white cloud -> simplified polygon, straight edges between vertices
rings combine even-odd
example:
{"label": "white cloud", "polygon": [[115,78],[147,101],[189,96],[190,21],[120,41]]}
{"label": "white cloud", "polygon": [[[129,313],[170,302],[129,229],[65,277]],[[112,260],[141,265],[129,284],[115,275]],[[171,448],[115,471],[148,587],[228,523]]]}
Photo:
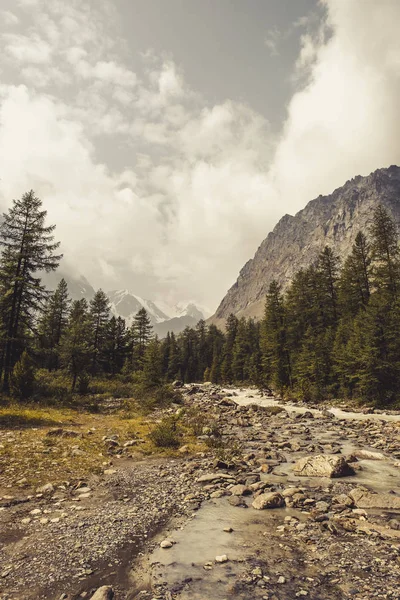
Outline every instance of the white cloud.
{"label": "white cloud", "polygon": [[3,34],[4,52],[12,58],[17,60],[22,63],[26,63],[45,64],[51,61],[52,50],[50,45],[38,35],[29,36],[7,33]]}
{"label": "white cloud", "polygon": [[266,38],[265,36],[264,42],[269,51],[271,56],[279,56],[279,44],[282,38],[282,32],[275,26],[267,31]]}
{"label": "white cloud", "polygon": [[[100,12],[99,4],[56,1],[36,5],[31,29],[6,38],[8,62],[14,60],[13,76],[0,86],[0,160],[2,164],[1,195],[4,206],[31,187],[42,197],[70,263],[76,265],[97,287],[130,287],[139,295],[171,295],[215,305],[276,221],[285,212],[294,212],[320,193],[328,193],[349,178],[400,160],[398,105],[400,93],[400,41],[397,30],[400,14],[400,4],[384,0],[377,5],[360,1],[325,0],[326,16],[321,26],[302,34],[294,81],[297,89],[288,105],[286,121],[280,135],[272,135],[267,120],[244,103],[228,100],[212,106],[188,86],[182,72],[172,59],[145,52],[141,72],[133,72],[119,50],[118,39],[110,33],[109,13]],[[33,53],[28,56],[27,47],[32,40]],[[308,19],[295,27],[309,26]]]}

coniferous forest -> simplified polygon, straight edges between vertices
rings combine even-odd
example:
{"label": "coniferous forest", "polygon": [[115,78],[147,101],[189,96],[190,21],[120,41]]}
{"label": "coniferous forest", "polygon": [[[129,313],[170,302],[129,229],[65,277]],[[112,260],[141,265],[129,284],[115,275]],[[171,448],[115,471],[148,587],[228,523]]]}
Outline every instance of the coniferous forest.
{"label": "coniferous forest", "polygon": [[31,191],[15,202],[3,218],[0,228],[1,257],[0,274],[1,359],[0,368],[2,392],[17,398],[38,400],[49,395],[104,393],[125,394],[133,384],[155,389],[177,379],[187,382],[208,381],[227,384],[255,384],[290,398],[316,402],[329,398],[351,398],[392,406],[400,399],[400,256],[396,224],[382,206],[377,207],[368,230],[359,232],[349,256],[342,260],[330,246],[322,249],[315,263],[299,271],[285,291],[276,281],[272,283],[266,296],[265,313],[261,322],[229,315],[224,331],[202,321],[177,336],[170,332],[162,341],[154,337],[150,319],[145,310],[140,310],[129,327],[122,318],[112,316],[107,295],[100,289],[89,303],[84,299],[71,302],[65,280],[61,280],[56,290],[48,291],[41,281],[41,273],[56,270],[60,261],[59,246],[54,237],[55,226],[47,224],[41,201]]}

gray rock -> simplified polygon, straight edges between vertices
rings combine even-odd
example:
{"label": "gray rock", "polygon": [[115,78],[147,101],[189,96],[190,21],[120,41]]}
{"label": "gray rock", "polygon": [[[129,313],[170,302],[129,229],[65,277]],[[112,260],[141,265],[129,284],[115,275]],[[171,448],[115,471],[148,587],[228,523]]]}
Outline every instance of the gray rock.
{"label": "gray rock", "polygon": [[91,600],[113,600],[114,596],[114,592],[112,587],[110,586],[102,586],[102,587],[98,589],[92,597]]}
{"label": "gray rock", "polygon": [[361,488],[355,488],[349,493],[350,499],[351,497],[358,508],[372,508],[385,509],[400,510],[400,496],[392,494],[378,493],[373,493]]}
{"label": "gray rock", "polygon": [[260,510],[267,509],[285,507],[285,500],[283,496],[278,492],[271,492],[269,493],[260,494],[253,502],[251,506],[255,509]]}
{"label": "gray rock", "polygon": [[317,455],[304,457],[295,464],[293,470],[296,475],[307,477],[326,477],[333,478],[354,475],[354,471],[342,456],[334,455]]}

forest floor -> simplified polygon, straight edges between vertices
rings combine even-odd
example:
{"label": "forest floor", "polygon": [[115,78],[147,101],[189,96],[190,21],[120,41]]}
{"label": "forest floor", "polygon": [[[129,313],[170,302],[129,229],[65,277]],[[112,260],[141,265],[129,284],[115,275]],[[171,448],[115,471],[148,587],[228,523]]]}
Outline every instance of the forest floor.
{"label": "forest floor", "polygon": [[[400,575],[400,415],[361,414],[354,415],[288,405],[283,408],[254,390],[230,390],[208,385],[184,387],[185,408],[175,406],[143,416],[134,403],[110,400],[97,415],[82,410],[22,407],[0,408],[0,600],[75,600],[92,597],[98,587],[111,585],[116,599],[222,599],[226,598],[283,600],[300,597],[318,600],[400,598],[398,583]],[[159,450],[147,435],[162,417],[179,414],[180,447],[175,450]],[[294,465],[305,456],[317,462],[299,474]],[[330,464],[336,464],[338,478],[327,477]],[[111,591],[105,592],[97,598],[111,597]]]}

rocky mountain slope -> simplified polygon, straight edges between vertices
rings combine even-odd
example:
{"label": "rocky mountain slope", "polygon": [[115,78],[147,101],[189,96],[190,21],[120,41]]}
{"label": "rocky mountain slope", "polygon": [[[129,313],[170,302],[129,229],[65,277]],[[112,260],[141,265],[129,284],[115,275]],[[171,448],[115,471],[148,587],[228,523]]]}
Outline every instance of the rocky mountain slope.
{"label": "rocky mountain slope", "polygon": [[370,225],[373,211],[379,203],[385,206],[400,225],[400,167],[392,166],[387,168],[380,169],[365,177],[357,176],[347,182],[328,196],[320,196],[310,202],[294,216],[285,215],[261,244],[253,259],[249,260],[242,269],[237,280],[222,301],[211,321],[222,326],[231,312],[239,316],[250,316],[258,318],[263,314],[266,293],[271,282],[276,279],[285,287],[300,268],[310,265],[316,258],[321,249],[327,245],[333,246],[343,260],[348,254],[359,229],[366,231]]}

